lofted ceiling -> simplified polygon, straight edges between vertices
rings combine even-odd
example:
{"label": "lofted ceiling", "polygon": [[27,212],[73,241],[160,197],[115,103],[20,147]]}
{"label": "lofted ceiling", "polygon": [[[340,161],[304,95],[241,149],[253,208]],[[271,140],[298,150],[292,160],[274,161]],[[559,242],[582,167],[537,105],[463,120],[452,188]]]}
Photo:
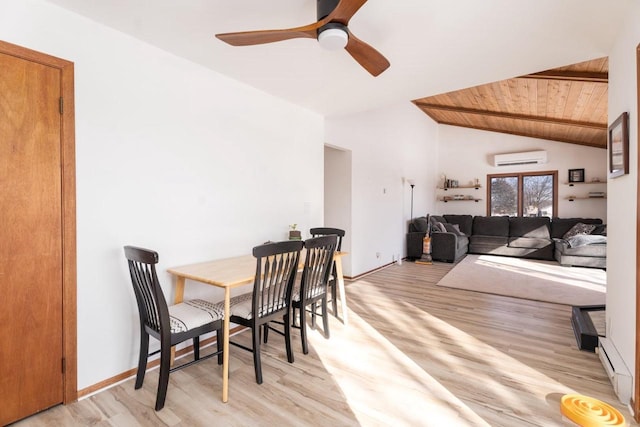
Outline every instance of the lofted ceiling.
{"label": "lofted ceiling", "polygon": [[414,104],[437,123],[544,139],[602,148],[607,148],[608,57],[588,61],[460,90],[414,100]]}
{"label": "lofted ceiling", "polygon": [[[87,18],[95,37],[109,40],[102,26],[116,29],[125,37],[132,37],[326,117],[334,117],[409,102],[419,97],[429,97],[502,80],[607,56],[616,38],[618,26],[633,0],[604,1],[600,0],[467,0],[445,1],[404,0],[400,1],[370,0],[363,4],[349,23],[350,31],[384,55],[392,65],[378,77],[371,76],[344,51],[324,51],[314,39],[297,39],[253,46],[232,47],[215,38],[216,33],[298,27],[316,22],[316,0],[40,0]],[[557,83],[540,79],[529,79],[528,90]],[[590,122],[596,118],[570,115],[572,121]],[[110,56],[107,44],[93,47]],[[598,138],[585,136],[585,140],[595,145]],[[444,113],[454,114],[440,109],[438,116],[442,121]],[[548,128],[561,128],[559,124],[548,124]],[[530,114],[527,109],[512,114]],[[583,134],[595,132],[586,126]],[[492,121],[506,121],[493,116]],[[446,105],[449,101],[435,100]],[[518,79],[514,84],[523,85]]]}

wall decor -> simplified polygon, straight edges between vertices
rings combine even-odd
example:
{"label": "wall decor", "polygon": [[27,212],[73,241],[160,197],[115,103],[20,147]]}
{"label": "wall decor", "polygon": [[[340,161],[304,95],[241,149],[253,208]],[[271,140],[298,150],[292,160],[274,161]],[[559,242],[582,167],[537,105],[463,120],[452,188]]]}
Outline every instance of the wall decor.
{"label": "wall decor", "polygon": [[569,169],[568,180],[571,183],[584,182],[585,180],[585,169]]}
{"label": "wall decor", "polygon": [[609,178],[615,178],[629,173],[629,140],[628,117],[628,112],[624,112],[609,126],[608,131],[609,170]]}

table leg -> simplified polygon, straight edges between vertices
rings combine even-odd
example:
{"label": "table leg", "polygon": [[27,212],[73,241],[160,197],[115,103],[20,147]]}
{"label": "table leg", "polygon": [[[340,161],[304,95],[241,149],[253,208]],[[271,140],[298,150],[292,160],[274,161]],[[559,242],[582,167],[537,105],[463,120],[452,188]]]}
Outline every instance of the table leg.
{"label": "table leg", "polygon": [[222,400],[225,404],[228,400],[228,389],[229,367],[229,344],[230,322],[230,287],[224,287],[224,310],[223,331],[224,335],[223,342],[223,363],[222,392]]}
{"label": "table leg", "polygon": [[[178,276],[176,282],[176,287],[175,291],[174,304],[177,304],[183,302],[184,298],[185,278]],[[173,366],[175,358],[175,345],[171,349],[170,365]]]}
{"label": "table leg", "polygon": [[346,296],[345,291],[344,284],[344,280],[342,268],[341,257],[336,257],[335,261],[337,286],[342,310],[342,315],[343,323],[346,327],[348,321]]}

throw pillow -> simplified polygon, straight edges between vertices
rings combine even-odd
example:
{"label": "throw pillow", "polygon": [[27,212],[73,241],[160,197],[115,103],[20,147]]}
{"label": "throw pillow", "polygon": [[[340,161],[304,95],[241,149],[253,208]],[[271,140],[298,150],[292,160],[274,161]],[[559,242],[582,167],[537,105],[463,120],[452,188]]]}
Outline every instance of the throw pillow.
{"label": "throw pillow", "polygon": [[417,232],[424,232],[428,231],[429,225],[429,223],[426,218],[422,217],[413,220],[413,224],[414,228]]}
{"label": "throw pillow", "polygon": [[436,222],[435,225],[437,229],[438,232],[447,232],[447,230],[444,223],[440,222]]}
{"label": "throw pillow", "polygon": [[607,228],[606,224],[597,224],[595,228],[591,233],[593,235],[601,235],[606,236],[607,234]]}
{"label": "throw pillow", "polygon": [[447,224],[443,224],[447,232],[450,232],[459,236],[465,236],[465,234],[461,232],[461,231],[458,224],[454,224],[446,223]]}
{"label": "throw pillow", "polygon": [[563,239],[568,239],[574,236],[583,234],[584,235],[590,234],[596,228],[596,224],[591,224],[577,223],[568,231],[564,234]]}

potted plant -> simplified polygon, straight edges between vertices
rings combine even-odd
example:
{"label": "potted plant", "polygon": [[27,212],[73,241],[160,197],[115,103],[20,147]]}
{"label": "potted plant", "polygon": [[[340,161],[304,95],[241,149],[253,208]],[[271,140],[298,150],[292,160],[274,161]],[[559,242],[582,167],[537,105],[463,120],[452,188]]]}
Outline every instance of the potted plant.
{"label": "potted plant", "polygon": [[294,224],[289,225],[290,230],[289,233],[289,240],[301,240],[301,234],[300,230],[297,230],[297,224],[294,223]]}

